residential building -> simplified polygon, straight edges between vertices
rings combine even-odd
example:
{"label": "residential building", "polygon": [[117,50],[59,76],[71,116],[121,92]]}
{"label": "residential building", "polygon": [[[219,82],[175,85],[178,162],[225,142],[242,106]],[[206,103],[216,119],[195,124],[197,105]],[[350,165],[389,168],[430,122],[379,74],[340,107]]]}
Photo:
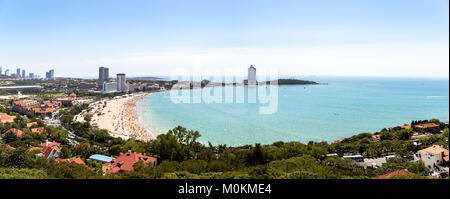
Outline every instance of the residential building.
{"label": "residential building", "polygon": [[45,158],[49,160],[53,160],[59,157],[61,153],[59,148],[60,144],[61,143],[53,142],[48,142],[48,141],[44,143],[41,143],[42,149],[42,153],[41,153],[37,155]]}
{"label": "residential building", "polygon": [[5,76],[9,76],[10,74],[10,73],[9,69],[6,69],[5,72]]}
{"label": "residential building", "polygon": [[9,133],[13,133],[14,134],[18,137],[22,137],[24,136],[24,132],[18,129],[12,128],[10,129],[3,134],[2,135],[4,136]]}
{"label": "residential building", "polygon": [[33,100],[22,100],[15,98],[12,103],[12,111],[16,112],[23,115],[30,113],[36,116],[50,116],[53,112],[58,110],[63,107],[72,105],[74,100],[76,99],[76,95],[72,93],[72,94],[65,98],[60,98],[48,100],[43,100],[39,99]]}
{"label": "residential building", "polygon": [[31,122],[26,124],[27,128],[29,128],[35,125],[39,125],[38,124],[37,122]]}
{"label": "residential building", "polygon": [[46,133],[46,131],[44,127],[36,127],[38,128],[33,128],[32,127],[31,132],[35,133],[42,134]]}
{"label": "residential building", "polygon": [[26,78],[26,72],[23,68],[22,73],[22,78]]}
{"label": "residential building", "polygon": [[19,67],[16,71],[16,77],[20,77],[21,71]]}
{"label": "residential building", "polygon": [[423,161],[425,165],[431,172],[440,171],[443,167],[447,166],[448,168],[449,155],[449,151],[441,146],[437,145],[433,145],[433,146],[420,150],[413,156],[416,161],[421,160]]}
{"label": "residential building", "polygon": [[54,161],[56,162],[60,162],[58,163],[62,162],[73,163],[77,164],[86,165],[84,161],[81,158],[77,157],[78,158],[65,159],[57,158],[56,157]]}
{"label": "residential building", "polygon": [[424,123],[416,125],[413,127],[419,132],[423,132],[421,133],[432,131],[438,128],[439,128],[440,125],[435,123],[430,122],[428,123]]}
{"label": "residential building", "polygon": [[30,113],[36,116],[43,116],[41,117],[50,116],[53,112],[54,111],[59,109],[63,106],[61,101],[59,100],[22,100],[14,99],[12,105],[12,111],[16,112],[22,115],[26,115],[26,114]]}
{"label": "residential building", "polygon": [[0,111],[0,124],[9,123],[14,123],[14,118],[15,120],[16,116],[11,116],[5,113],[1,113]]}
{"label": "residential building", "polygon": [[153,166],[156,166],[156,158],[144,155],[140,153],[133,152],[129,152],[119,155],[121,156],[116,156],[112,161],[104,164],[103,167],[103,171],[106,173],[114,173],[132,171],[133,169],[133,165],[141,160],[144,164],[148,165],[149,164]]}
{"label": "residential building", "polygon": [[380,141],[381,139],[381,134],[376,134],[378,135],[373,135],[371,136],[371,140],[377,142],[375,141]]}

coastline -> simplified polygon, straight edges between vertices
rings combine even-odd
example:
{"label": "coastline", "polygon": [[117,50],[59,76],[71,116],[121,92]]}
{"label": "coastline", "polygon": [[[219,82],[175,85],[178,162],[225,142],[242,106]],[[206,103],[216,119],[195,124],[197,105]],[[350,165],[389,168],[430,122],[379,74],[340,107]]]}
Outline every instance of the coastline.
{"label": "coastline", "polygon": [[144,127],[140,121],[136,108],[136,103],[144,97],[152,93],[150,92],[141,92],[143,93],[130,94],[116,97],[112,99],[99,101],[92,105],[93,111],[93,115],[91,120],[91,124],[101,129],[107,130],[110,135],[116,137],[120,137],[124,139],[134,139],[144,141],[149,141],[155,139],[156,137],[149,129]]}

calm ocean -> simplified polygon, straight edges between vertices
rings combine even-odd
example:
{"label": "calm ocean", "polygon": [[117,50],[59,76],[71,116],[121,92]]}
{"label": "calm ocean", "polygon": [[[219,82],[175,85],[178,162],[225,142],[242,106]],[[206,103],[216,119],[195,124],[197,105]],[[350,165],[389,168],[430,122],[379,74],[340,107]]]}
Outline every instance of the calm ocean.
{"label": "calm ocean", "polygon": [[[178,125],[194,130],[198,130],[202,136],[199,140],[204,143],[223,144],[231,146],[260,143],[269,144],[278,141],[299,141],[305,143],[309,141],[331,141],[365,132],[375,132],[387,127],[402,125],[413,120],[420,120],[436,118],[445,121],[449,121],[449,79],[389,78],[355,78],[333,77],[304,77],[300,79],[328,83],[328,85],[296,85],[278,86],[278,110],[275,114],[263,115],[259,114],[259,107],[266,104],[245,103],[241,104],[234,103],[210,104],[203,103],[197,104],[173,103],[168,92],[162,92],[149,95],[139,102],[137,110],[142,122],[155,133],[164,133]],[[245,92],[249,91],[245,87]]]}

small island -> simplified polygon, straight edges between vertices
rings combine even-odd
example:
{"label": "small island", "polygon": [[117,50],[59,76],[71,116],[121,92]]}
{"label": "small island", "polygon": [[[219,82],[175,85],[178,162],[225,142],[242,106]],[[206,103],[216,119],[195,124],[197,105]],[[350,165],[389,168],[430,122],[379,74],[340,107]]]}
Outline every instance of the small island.
{"label": "small island", "polygon": [[[327,85],[327,83],[319,83],[312,81],[303,80],[293,79],[278,79],[278,85]],[[272,81],[266,81],[266,84],[271,84]]]}
{"label": "small island", "polygon": [[[272,82],[277,81],[277,84],[280,85],[327,85],[327,83],[320,83],[313,81],[304,80],[292,79],[279,79],[275,80],[267,81],[264,83],[270,85]],[[246,80],[244,80],[244,85],[248,85],[248,81]],[[260,82],[255,83],[258,84],[260,84]]]}

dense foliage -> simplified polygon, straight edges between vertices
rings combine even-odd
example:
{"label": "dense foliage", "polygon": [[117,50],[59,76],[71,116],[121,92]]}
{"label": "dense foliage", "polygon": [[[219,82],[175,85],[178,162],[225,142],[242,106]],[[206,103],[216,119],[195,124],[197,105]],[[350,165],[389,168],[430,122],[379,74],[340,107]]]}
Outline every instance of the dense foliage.
{"label": "dense foliage", "polygon": [[[420,145],[415,145],[411,139],[414,129],[384,129],[374,135],[380,135],[380,140],[371,140],[372,133],[364,133],[347,138],[335,143],[319,142],[310,142],[306,144],[295,142],[278,142],[268,145],[259,144],[234,147],[223,145],[214,146],[210,143],[204,145],[197,140],[202,136],[198,131],[191,131],[179,126],[149,142],[130,140],[126,141],[119,138],[111,137],[106,131],[94,128],[87,122],[73,122],[73,117],[88,107],[84,106],[73,106],[60,111],[60,117],[63,127],[54,127],[45,125],[41,120],[34,118],[28,120],[21,117],[16,118],[15,123],[0,125],[0,132],[3,133],[12,128],[24,129],[24,136],[20,138],[12,134],[5,134],[0,144],[0,178],[134,178],[181,179],[328,179],[346,179],[350,178],[361,179],[370,178],[401,169],[405,169],[416,174],[412,177],[418,178],[428,175],[428,171],[422,162],[412,162],[407,159],[416,151],[434,144],[444,145],[448,150],[448,126],[441,123],[443,131],[419,139]],[[134,164],[134,171],[121,173],[114,175],[103,175],[101,164],[86,159],[93,154],[101,154],[109,156],[115,156],[128,150],[157,157],[158,161],[155,167],[145,165],[141,162]],[[35,157],[36,151],[27,151],[28,147],[36,146],[46,140],[55,141],[61,143],[62,158],[79,157],[86,162],[87,166],[68,163],[58,163]],[[340,156],[347,154],[360,154],[366,157],[379,157],[391,153],[396,153],[399,157],[388,160],[381,168],[374,169],[370,168],[365,169],[352,160],[326,155],[334,152]],[[39,123],[33,127],[44,127],[47,134],[30,133],[25,124],[32,121]],[[78,137],[74,138],[80,144],[74,145],[68,144],[68,136],[71,132]],[[15,150],[7,149],[6,145],[13,146]]]}

